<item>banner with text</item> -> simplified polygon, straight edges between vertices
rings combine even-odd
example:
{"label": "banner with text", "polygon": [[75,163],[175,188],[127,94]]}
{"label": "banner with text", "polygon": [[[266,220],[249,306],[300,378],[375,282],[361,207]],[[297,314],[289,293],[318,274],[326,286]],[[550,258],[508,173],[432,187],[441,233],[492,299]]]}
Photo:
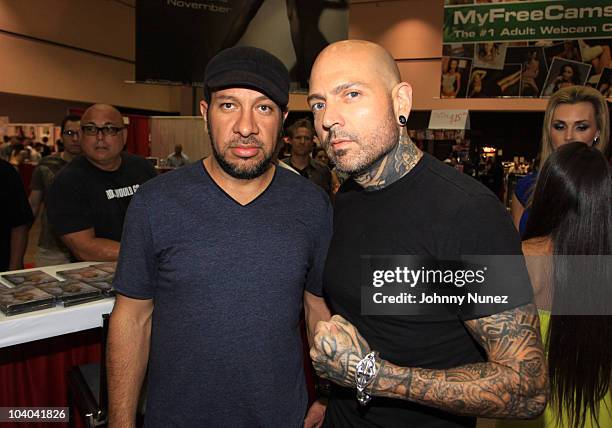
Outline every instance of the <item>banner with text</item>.
{"label": "banner with text", "polygon": [[504,3],[469,0],[446,0],[443,35],[443,51],[440,93],[441,98],[532,97],[547,97],[565,86],[587,85],[597,88],[606,97],[612,96],[612,0],[529,0]]}

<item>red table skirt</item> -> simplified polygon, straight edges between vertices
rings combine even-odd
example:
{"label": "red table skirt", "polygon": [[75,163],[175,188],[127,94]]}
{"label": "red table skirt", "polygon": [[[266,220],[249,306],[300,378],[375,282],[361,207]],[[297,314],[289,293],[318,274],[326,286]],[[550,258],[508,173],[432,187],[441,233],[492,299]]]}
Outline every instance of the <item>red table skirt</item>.
{"label": "red table skirt", "polygon": [[[0,407],[66,407],[68,394],[67,381],[67,373],[73,366],[95,362],[99,362],[101,357],[100,329],[92,329],[75,333],[37,341],[0,349]],[[65,427],[69,424],[55,423],[8,423],[0,425],[4,428],[43,427],[50,426],[56,428]],[[77,417],[76,426],[83,426],[82,421]]]}
{"label": "red table skirt", "polygon": [[[70,334],[0,349],[0,407],[66,407],[68,399],[67,374],[73,366],[101,361],[100,329],[92,329]],[[304,342],[304,367],[306,376],[310,402],[315,400],[314,375],[308,352],[308,347],[303,322],[301,326]],[[2,428],[44,427],[63,428],[69,425],[60,423],[9,423],[1,424]],[[76,412],[72,412],[77,426],[82,428],[83,424]]]}

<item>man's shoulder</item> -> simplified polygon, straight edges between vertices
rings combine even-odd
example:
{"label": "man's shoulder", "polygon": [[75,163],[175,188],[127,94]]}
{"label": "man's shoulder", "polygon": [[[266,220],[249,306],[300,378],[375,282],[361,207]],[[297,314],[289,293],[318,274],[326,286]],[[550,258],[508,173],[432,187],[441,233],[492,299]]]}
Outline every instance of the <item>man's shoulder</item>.
{"label": "man's shoulder", "polygon": [[54,183],[58,182],[61,183],[66,181],[84,179],[88,178],[88,173],[90,169],[89,163],[84,156],[80,155],[75,158],[70,162],[65,165],[57,174]]}
{"label": "man's shoulder", "polygon": [[61,157],[60,155],[57,155],[53,154],[55,155],[50,155],[42,158],[38,164],[37,167],[44,166],[49,166],[66,165],[68,162]]}
{"label": "man's shoulder", "polygon": [[140,186],[138,192],[142,197],[152,197],[159,198],[160,202],[166,196],[170,196],[178,192],[182,193],[191,191],[190,187],[198,185],[194,182],[197,177],[199,170],[203,168],[200,162],[194,162],[183,167],[174,169],[170,171],[158,175],[147,181]]}
{"label": "man's shoulder", "polygon": [[121,153],[122,161],[132,165],[148,165],[152,166],[150,162],[145,158],[141,156],[137,155],[127,152],[123,152]]}
{"label": "man's shoulder", "polygon": [[327,202],[329,199],[325,192],[318,185],[298,174],[282,167],[276,167],[276,177],[277,185],[284,187],[287,192],[292,195],[292,199],[298,198],[303,200],[307,199],[319,202]]}
{"label": "man's shoulder", "polygon": [[127,152],[121,152],[122,162],[122,168],[121,168],[123,172],[128,171],[135,174],[139,175],[143,178],[150,179],[157,175],[155,168],[147,159],[141,156],[132,154]]}
{"label": "man's shoulder", "polygon": [[424,154],[422,160],[424,163],[424,180],[420,181],[425,186],[431,186],[436,197],[444,196],[460,200],[483,197],[496,197],[487,187],[472,177],[452,167],[447,165],[430,155]]}

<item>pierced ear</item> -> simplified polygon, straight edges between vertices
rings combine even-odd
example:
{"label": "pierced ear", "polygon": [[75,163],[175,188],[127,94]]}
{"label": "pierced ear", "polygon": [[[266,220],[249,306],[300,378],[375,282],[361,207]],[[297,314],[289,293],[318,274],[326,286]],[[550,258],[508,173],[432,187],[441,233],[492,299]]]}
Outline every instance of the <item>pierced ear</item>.
{"label": "pierced ear", "polygon": [[407,118],[409,116],[412,106],[412,89],[411,85],[406,82],[400,82],[393,88],[392,93],[393,105],[395,117],[403,116]]}

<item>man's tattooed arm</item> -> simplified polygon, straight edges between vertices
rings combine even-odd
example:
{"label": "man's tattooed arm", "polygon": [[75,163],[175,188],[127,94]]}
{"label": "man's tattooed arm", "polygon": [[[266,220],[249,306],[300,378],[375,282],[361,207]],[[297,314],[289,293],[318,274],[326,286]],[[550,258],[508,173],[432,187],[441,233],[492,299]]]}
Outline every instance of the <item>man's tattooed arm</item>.
{"label": "man's tattooed arm", "polygon": [[[366,390],[367,394],[408,400],[456,414],[497,418],[534,418],[545,409],[548,392],[548,381],[546,361],[541,342],[537,312],[534,304],[530,304],[488,317],[465,322],[466,327],[477,341],[482,345],[488,356],[488,362],[471,364],[444,370],[399,367],[378,358],[378,373],[373,383]],[[315,369],[319,375],[343,386],[355,389],[355,367],[370,351],[370,347],[354,326],[336,314],[329,322],[319,322],[310,353]]]}
{"label": "man's tattooed arm", "polygon": [[530,304],[488,317],[465,322],[466,327],[477,341],[482,345],[488,356],[488,362],[471,364],[445,370],[436,370],[416,368],[401,368],[383,360],[378,375],[371,388],[372,395],[405,399],[457,414],[497,418],[534,418],[544,410],[548,394],[548,380],[546,360],[542,347],[537,312],[534,305]]}
{"label": "man's tattooed arm", "polygon": [[421,158],[423,154],[409,138],[403,133],[400,137],[399,143],[393,149],[366,171],[354,177],[355,180],[360,186],[369,191],[378,190],[389,185],[398,180],[411,170],[418,162]]}

